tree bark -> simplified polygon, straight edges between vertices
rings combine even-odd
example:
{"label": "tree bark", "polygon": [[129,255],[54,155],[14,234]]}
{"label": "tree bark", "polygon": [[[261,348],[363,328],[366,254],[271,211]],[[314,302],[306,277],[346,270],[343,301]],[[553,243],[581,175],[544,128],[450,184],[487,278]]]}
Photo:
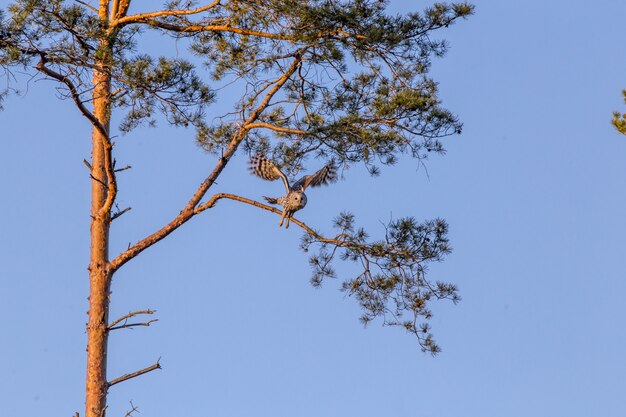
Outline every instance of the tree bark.
{"label": "tree bark", "polygon": [[[89,318],[87,328],[87,335],[88,339],[87,350],[86,405],[86,417],[103,417],[106,404],[107,383],[106,376],[106,368],[108,333],[107,328],[111,277],[108,264],[108,253],[110,218],[110,211],[101,212],[108,195],[105,163],[105,148],[103,135],[94,127],[92,138],[92,176],[97,180],[92,180],[92,194],[90,234],[91,244],[89,270],[90,287],[89,302]],[[110,78],[105,74],[97,72],[93,76],[94,86],[94,115],[108,131],[109,123],[109,106]]]}
{"label": "tree bark", "polygon": [[[110,209],[107,205],[107,199],[111,197],[111,178],[107,175],[108,153],[110,149],[109,138],[102,133],[109,133],[110,119],[111,77],[106,69],[111,56],[110,40],[102,39],[99,45],[99,53],[92,79],[94,88],[92,97],[93,103],[93,114],[105,132],[94,126],[92,137],[92,192],[90,237],[91,241],[89,271],[90,287],[87,332],[86,398],[85,417],[104,417],[106,410],[106,398],[108,388],[106,370],[107,366],[108,318],[110,297],[111,273],[108,260],[109,232],[111,220]],[[108,8],[108,1],[100,1],[100,19],[106,23]]]}

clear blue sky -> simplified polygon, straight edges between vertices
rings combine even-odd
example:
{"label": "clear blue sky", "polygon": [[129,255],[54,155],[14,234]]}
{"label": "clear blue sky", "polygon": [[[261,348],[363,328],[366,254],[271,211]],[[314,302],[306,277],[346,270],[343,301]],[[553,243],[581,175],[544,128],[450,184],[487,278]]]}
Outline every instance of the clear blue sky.
{"label": "clear blue sky", "polygon": [[[326,231],[336,213],[349,208],[374,234],[389,217],[446,218],[454,251],[430,276],[458,283],[463,300],[458,306],[443,302],[435,306],[434,331],[443,351],[436,359],[421,353],[413,337],[375,322],[363,330],[356,303],[338,291],[339,282],[327,282],[320,291],[310,287],[307,257],[298,248],[300,229],[278,229],[276,216],[226,200],[126,266],[113,283],[112,318],[137,309],[156,308],[159,320],[153,327],[112,333],[109,372],[111,378],[147,366],[161,356],[164,369],[110,388],[108,416],[123,416],[131,399],[144,416],[202,416],[343,417],[347,416],[494,417],[618,417],[626,414],[626,309],[623,299],[626,288],[626,137],[618,135],[609,124],[612,110],[624,110],[619,90],[626,87],[626,51],[623,44],[626,1],[476,1],[476,15],[441,33],[452,45],[447,57],[435,63],[432,74],[440,83],[444,103],[464,121],[463,135],[446,139],[448,154],[428,162],[428,174],[407,159],[374,180],[355,168],[337,185],[309,192],[309,204],[298,217]],[[89,157],[89,126],[70,103],[54,99],[51,81],[30,82],[28,95],[9,99],[1,113],[0,202],[0,316],[3,320],[0,354],[0,416],[68,416],[83,410],[89,207],[89,179],[82,160]],[[113,226],[113,254],[155,229],[177,213],[215,161],[195,146],[192,132],[161,126],[117,138],[117,160],[134,168],[120,175],[120,205],[134,207]],[[247,174],[242,153],[220,179],[218,189],[255,198],[278,191],[276,184],[263,182]],[[429,2],[395,2],[402,9],[420,9]]]}

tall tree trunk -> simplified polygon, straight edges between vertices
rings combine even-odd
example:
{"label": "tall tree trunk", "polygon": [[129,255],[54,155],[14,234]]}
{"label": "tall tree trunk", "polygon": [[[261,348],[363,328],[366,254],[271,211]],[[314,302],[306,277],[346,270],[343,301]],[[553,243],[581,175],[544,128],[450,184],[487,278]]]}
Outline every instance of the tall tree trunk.
{"label": "tall tree trunk", "polygon": [[[110,191],[108,187],[110,180],[107,176],[107,157],[109,138],[104,136],[100,130],[94,127],[92,138],[92,197],[90,235],[91,239],[89,271],[90,284],[88,321],[87,330],[86,403],[85,417],[104,417],[106,409],[107,383],[106,367],[107,369],[108,321],[111,276],[108,255],[110,225],[111,221],[110,208],[104,208]],[[100,42],[96,67],[93,74],[93,114],[107,133],[109,132],[111,103],[111,78],[107,70],[111,54],[110,40],[104,39]],[[101,1],[100,16],[102,21],[106,22],[108,10],[108,1]]]}
{"label": "tall tree trunk", "polygon": [[[107,383],[106,374],[108,333],[107,329],[111,278],[108,265],[108,254],[110,219],[110,211],[101,212],[107,197],[107,180],[105,164],[105,154],[104,139],[98,130],[94,129],[93,133],[92,154],[92,176],[98,180],[92,180],[91,228],[90,226],[91,245],[89,269],[90,286],[89,303],[89,318],[87,328],[88,343],[87,348],[86,409],[86,417],[103,417],[106,404]],[[93,78],[94,84],[94,115],[108,131],[109,123],[109,107],[110,79],[106,74],[96,73]]]}

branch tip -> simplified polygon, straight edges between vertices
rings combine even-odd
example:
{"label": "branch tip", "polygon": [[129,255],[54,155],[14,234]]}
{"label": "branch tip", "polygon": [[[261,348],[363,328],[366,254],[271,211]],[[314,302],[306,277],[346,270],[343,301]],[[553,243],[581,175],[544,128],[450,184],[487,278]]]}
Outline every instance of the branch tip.
{"label": "branch tip", "polygon": [[107,388],[117,384],[125,381],[142,375],[157,369],[162,369],[160,362],[161,357],[160,356],[156,363],[150,366],[132,373],[126,374],[111,381],[107,383]]}
{"label": "branch tip", "polygon": [[132,209],[132,207],[128,207],[124,209],[119,211],[118,211],[111,216],[111,221],[115,220],[116,219]]}

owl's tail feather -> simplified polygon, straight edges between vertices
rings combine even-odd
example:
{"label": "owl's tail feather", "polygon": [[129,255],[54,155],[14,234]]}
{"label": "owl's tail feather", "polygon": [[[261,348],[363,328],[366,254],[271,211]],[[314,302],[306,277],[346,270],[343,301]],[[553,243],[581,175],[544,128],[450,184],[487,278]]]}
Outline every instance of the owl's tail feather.
{"label": "owl's tail feather", "polygon": [[278,204],[277,198],[267,197],[268,196],[263,196],[263,197],[268,203],[273,204]]}

